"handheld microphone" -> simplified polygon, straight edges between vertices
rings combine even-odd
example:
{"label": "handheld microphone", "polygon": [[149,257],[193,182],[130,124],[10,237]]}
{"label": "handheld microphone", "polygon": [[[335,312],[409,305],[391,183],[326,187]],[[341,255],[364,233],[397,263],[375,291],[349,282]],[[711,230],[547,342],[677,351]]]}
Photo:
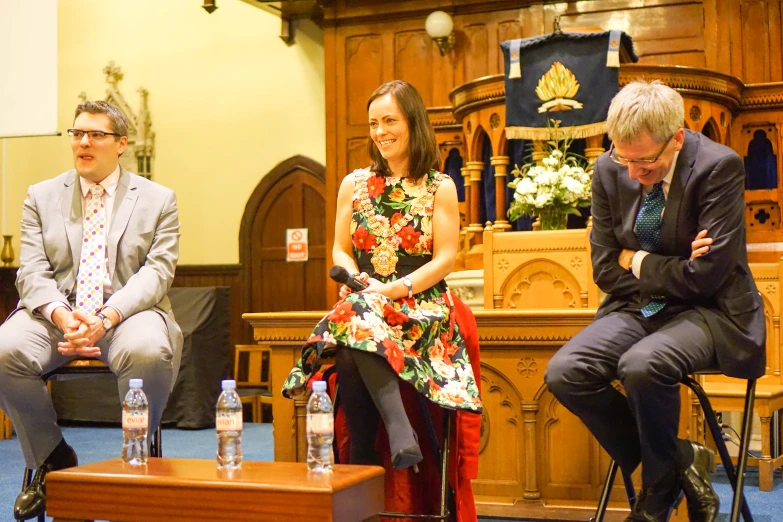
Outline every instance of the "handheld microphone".
{"label": "handheld microphone", "polygon": [[352,290],[357,292],[366,289],[368,285],[353,276],[343,267],[338,265],[335,265],[330,268],[329,273],[330,278],[337,282],[345,285]]}

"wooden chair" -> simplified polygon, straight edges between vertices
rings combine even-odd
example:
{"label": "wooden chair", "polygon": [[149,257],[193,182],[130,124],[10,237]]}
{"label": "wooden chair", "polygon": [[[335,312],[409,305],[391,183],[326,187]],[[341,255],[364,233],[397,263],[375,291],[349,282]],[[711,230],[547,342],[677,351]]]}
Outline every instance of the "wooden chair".
{"label": "wooden chair", "polygon": [[236,345],[234,357],[234,376],[242,403],[251,405],[253,423],[262,422],[262,409],[264,405],[272,406],[271,379],[271,374],[269,362],[271,353],[269,346],[257,345]]}
{"label": "wooden chair", "polygon": [[[747,465],[759,467],[759,490],[764,491],[772,491],[774,470],[783,467],[783,458],[778,447],[773,447],[774,433],[781,428],[772,422],[775,413],[783,408],[783,374],[782,370],[780,325],[778,319],[783,309],[781,305],[783,288],[780,283],[783,278],[783,261],[776,263],[751,263],[750,267],[763,301],[767,331],[767,344],[766,348],[767,364],[765,375],[758,379],[755,388],[755,400],[753,404],[753,412],[759,416],[761,427],[761,454],[759,458],[750,457]],[[743,412],[745,408],[746,381],[718,375],[705,375],[700,378],[702,387],[709,398],[714,409],[723,412]]]}

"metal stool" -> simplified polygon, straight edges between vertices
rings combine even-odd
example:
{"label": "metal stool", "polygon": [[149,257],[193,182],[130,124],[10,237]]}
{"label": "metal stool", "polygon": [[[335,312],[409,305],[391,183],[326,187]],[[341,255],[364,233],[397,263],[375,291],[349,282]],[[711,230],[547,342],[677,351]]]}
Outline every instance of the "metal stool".
{"label": "metal stool", "polygon": [[[730,522],[738,522],[741,510],[744,522],[752,522],[752,516],[744,496],[745,469],[747,464],[756,380],[752,379],[747,381],[747,386],[737,470],[733,465],[714,411],[704,390],[691,376],[686,376],[681,382],[692,390],[698,399],[711,434],[714,440],[723,465],[734,492],[731,511]],[[617,463],[612,459],[596,512],[595,517],[591,518],[591,522],[603,522],[611,491],[618,467]],[[623,478],[630,506],[633,510],[636,499],[635,491],[630,477],[623,473]],[[718,371],[705,371],[696,373],[702,375],[723,373]]]}
{"label": "metal stool", "polygon": [[[42,378],[46,383],[60,375],[76,376],[83,375],[93,375],[112,374],[111,368],[104,364],[91,364],[97,360],[87,359],[76,359],[66,365],[56,369],[44,375]],[[161,427],[160,429],[160,423],[150,442],[150,456],[155,457],[162,457]],[[35,471],[25,467],[23,478],[22,491],[31,483]],[[37,518],[37,522],[45,522],[45,513]]]}
{"label": "metal stool", "polygon": [[443,424],[443,446],[438,445],[434,424],[428,408],[427,399],[417,393],[417,397],[423,417],[426,421],[429,435],[433,448],[437,448],[436,457],[441,469],[440,508],[439,514],[432,514],[426,515],[395,512],[380,512],[378,517],[397,518],[407,518],[429,520],[441,520],[445,522],[450,517],[454,499],[453,492],[449,487],[448,480],[449,456],[449,442],[451,431],[451,411],[445,409]]}

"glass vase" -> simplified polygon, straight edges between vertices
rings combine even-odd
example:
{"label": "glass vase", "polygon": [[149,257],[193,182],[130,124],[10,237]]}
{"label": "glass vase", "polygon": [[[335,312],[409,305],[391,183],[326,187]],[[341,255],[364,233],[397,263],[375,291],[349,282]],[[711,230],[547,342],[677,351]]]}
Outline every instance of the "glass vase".
{"label": "glass vase", "polygon": [[567,219],[568,215],[562,211],[552,208],[547,209],[542,209],[539,216],[540,224],[540,230],[565,230],[567,227]]}

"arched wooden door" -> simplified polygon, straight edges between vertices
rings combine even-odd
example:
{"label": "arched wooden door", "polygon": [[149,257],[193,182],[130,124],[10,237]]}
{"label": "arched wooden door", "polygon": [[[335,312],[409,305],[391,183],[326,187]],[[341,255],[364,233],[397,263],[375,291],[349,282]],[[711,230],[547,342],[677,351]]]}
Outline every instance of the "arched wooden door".
{"label": "arched wooden door", "polygon": [[[326,286],[325,175],[325,168],[320,164],[303,156],[296,156],[282,162],[263,178],[249,199],[244,212],[240,233],[240,259],[243,275],[244,312],[323,310],[327,308],[325,292]],[[291,228],[308,228],[309,260],[304,262],[286,262],[286,231]]]}

